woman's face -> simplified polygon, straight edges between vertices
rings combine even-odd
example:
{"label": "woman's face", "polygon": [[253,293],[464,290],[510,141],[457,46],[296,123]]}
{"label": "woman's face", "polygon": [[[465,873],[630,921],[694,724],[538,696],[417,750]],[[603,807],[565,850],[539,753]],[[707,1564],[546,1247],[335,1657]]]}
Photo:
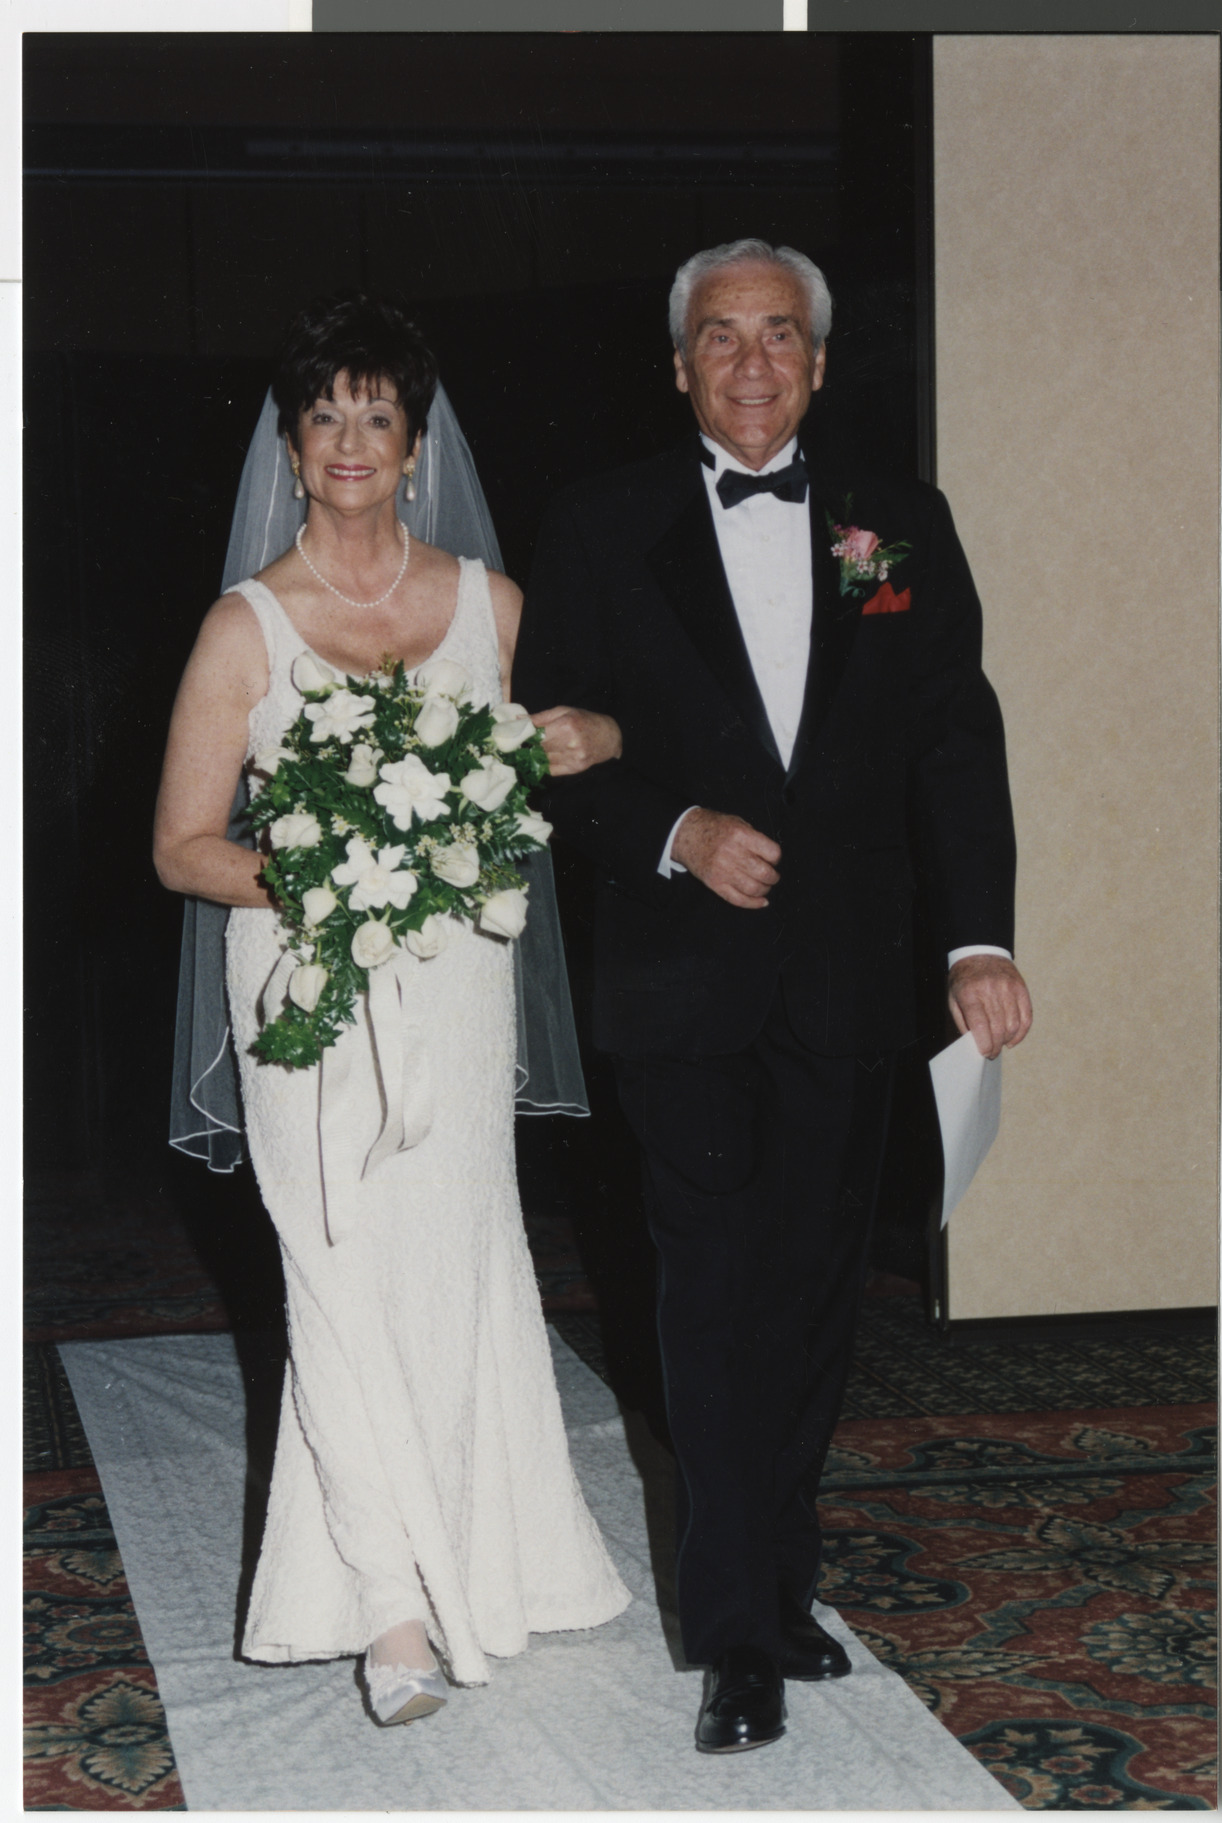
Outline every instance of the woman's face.
{"label": "woman's face", "polygon": [[[407,416],[392,390],[352,395],[346,371],[335,376],[333,399],[320,398],[299,416],[295,452],[300,459],[301,473],[309,498],[346,513],[365,512],[394,497],[409,452]],[[418,451],[420,440],[417,436],[413,453]]]}

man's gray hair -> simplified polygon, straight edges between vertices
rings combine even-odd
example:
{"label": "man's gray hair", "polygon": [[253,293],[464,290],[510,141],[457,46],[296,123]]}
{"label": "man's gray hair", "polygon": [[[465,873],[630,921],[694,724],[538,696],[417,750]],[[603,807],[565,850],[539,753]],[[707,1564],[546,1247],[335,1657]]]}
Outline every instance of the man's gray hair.
{"label": "man's gray hair", "polygon": [[742,239],[698,252],[677,270],[669,298],[669,328],[672,342],[686,356],[687,317],[693,292],[700,281],[710,274],[743,263],[768,263],[788,271],[802,284],[809,301],[809,327],[815,350],[821,347],[830,331],[832,318],[832,299],[823,273],[807,256],[787,246],[774,247],[761,239]]}

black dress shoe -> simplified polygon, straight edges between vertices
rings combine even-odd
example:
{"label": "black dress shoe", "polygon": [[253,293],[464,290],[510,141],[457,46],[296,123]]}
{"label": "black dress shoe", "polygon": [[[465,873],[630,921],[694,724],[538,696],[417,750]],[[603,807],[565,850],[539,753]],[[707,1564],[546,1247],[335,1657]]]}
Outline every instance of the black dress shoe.
{"label": "black dress shoe", "polygon": [[743,1645],[726,1649],[706,1676],[706,1684],[696,1729],[696,1750],[706,1753],[730,1753],[762,1746],[780,1738],[784,1733],[785,1710],[782,1679],[774,1659],[760,1647]]}
{"label": "black dress shoe", "polygon": [[846,1649],[826,1631],[793,1595],[781,1590],[779,1594],[779,1612],[781,1647],[777,1654],[777,1664],[783,1675],[801,1681],[813,1681],[849,1675],[852,1668]]}

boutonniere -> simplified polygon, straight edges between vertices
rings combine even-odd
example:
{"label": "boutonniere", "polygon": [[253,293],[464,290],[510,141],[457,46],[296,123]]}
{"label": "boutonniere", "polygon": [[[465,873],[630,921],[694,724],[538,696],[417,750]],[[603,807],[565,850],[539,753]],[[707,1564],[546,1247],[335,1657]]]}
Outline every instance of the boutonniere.
{"label": "boutonniere", "polygon": [[[911,545],[904,540],[885,546],[875,532],[852,524],[837,523],[828,512],[826,519],[832,539],[832,555],[840,562],[840,595],[861,598],[869,592],[867,585],[886,583],[891,570],[911,552]],[[851,512],[852,500],[850,495],[845,501],[844,511],[846,519]]]}

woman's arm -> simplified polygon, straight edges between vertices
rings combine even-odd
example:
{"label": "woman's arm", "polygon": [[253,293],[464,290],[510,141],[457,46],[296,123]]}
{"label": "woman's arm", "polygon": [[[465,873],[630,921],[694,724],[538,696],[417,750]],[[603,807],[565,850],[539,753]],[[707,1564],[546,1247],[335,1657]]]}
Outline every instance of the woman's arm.
{"label": "woman's arm", "polygon": [[265,644],[254,614],[241,595],[225,595],[209,610],[183,675],[172,715],[155,816],[154,863],[161,882],[170,890],[192,894],[231,906],[268,907],[273,901],[257,880],[264,857],[226,838],[230,810],[247,749],[249,709],[266,694],[269,679]]}
{"label": "woman's arm", "polygon": [[[533,714],[532,720],[544,730],[544,741],[552,777],[573,775],[620,756],[622,749],[621,729],[611,716],[562,704]],[[523,600],[522,590],[498,572],[489,572],[488,578],[495,620],[497,625],[502,686],[506,701],[511,699],[511,675]]]}

